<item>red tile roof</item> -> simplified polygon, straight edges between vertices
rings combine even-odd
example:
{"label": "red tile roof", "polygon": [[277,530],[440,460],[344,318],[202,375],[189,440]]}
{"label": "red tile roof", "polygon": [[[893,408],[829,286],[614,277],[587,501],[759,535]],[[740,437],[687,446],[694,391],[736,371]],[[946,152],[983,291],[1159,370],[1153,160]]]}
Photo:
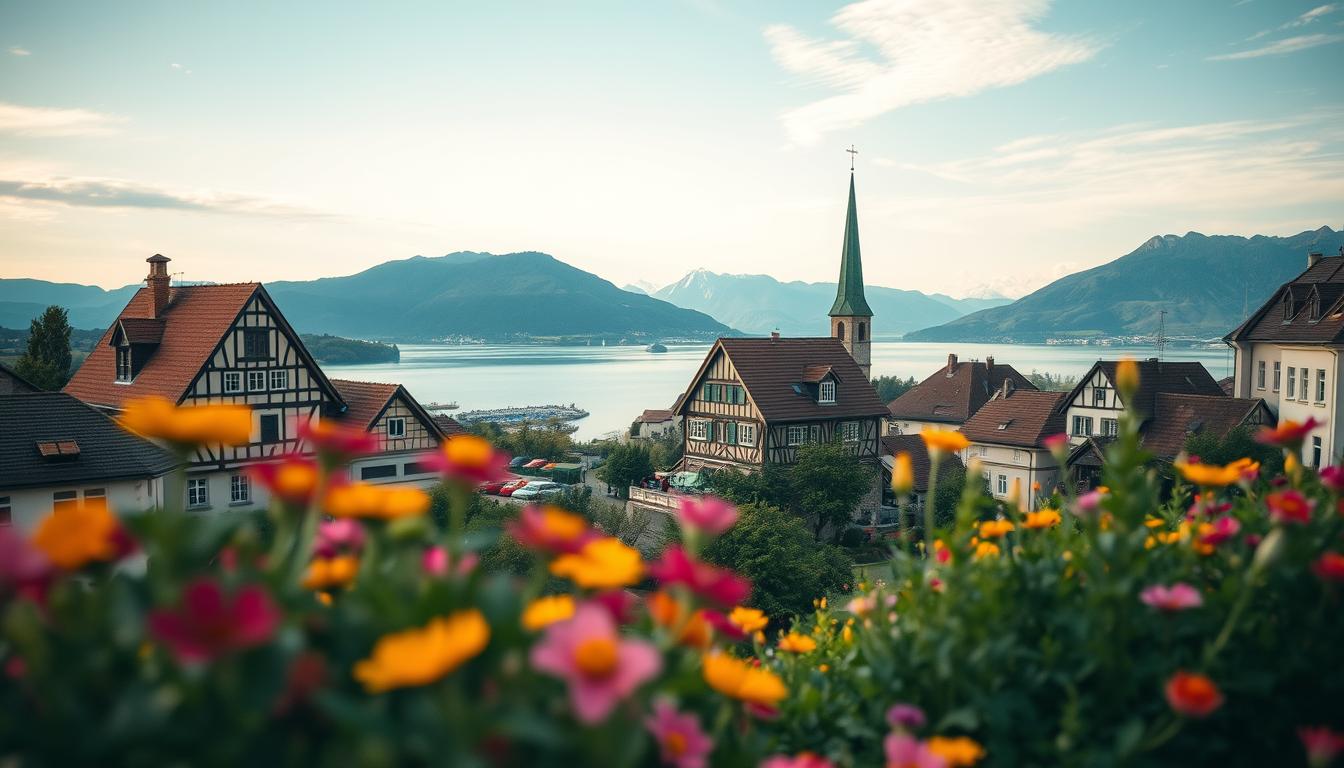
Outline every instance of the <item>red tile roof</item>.
{"label": "red tile roof", "polygon": [[[926,444],[919,435],[890,435],[880,438],[883,454],[892,456],[903,451],[910,455],[914,479],[914,491],[920,493],[927,492],[931,463]],[[955,454],[944,460],[943,468],[952,465],[961,466],[962,462]]]}
{"label": "red tile roof", "polygon": [[961,432],[972,442],[1039,448],[1045,438],[1065,431],[1065,416],[1058,408],[1066,393],[1031,390],[1014,390],[1005,397],[997,393],[961,426]]}
{"label": "red tile roof", "polygon": [[[169,303],[161,316],[162,332],[157,348],[131,383],[116,383],[116,353],[108,343],[118,323],[108,329],[63,390],[86,403],[118,409],[129,398],[156,395],[179,401],[247,302],[260,287],[257,282],[219,285],[183,286],[172,288]],[[150,315],[150,294],[147,288],[141,288],[118,316],[118,322],[130,319],[132,327],[143,328],[142,320],[155,321]]]}
{"label": "red tile roof", "polygon": [[1001,388],[1005,380],[1010,380],[1014,388],[1020,390],[1036,390],[1034,386],[1009,364],[969,361],[951,363],[951,376],[947,364],[892,402],[889,407],[889,414],[894,418],[955,424],[962,424],[975,413]]}
{"label": "red tile roof", "polygon": [[661,409],[646,409],[636,420],[636,422],[654,424],[662,423],[673,419],[675,413],[671,410]]}
{"label": "red tile roof", "polygon": [[1230,341],[1252,341],[1322,343],[1344,343],[1344,255],[1323,257],[1295,278],[1282,286],[1240,326],[1224,338]]}
{"label": "red tile roof", "polygon": [[1226,396],[1184,395],[1168,393],[1157,393],[1153,417],[1146,423],[1143,438],[1143,446],[1159,458],[1172,459],[1182,451],[1188,438],[1197,434],[1212,434],[1222,438],[1237,426],[1272,422],[1272,416],[1261,398],[1235,398]]}
{"label": "red tile roof", "polygon": [[341,379],[330,379],[331,383],[335,386],[347,405],[347,410],[335,418],[341,421],[367,429],[373,426],[375,420],[383,411],[400,388],[397,384],[376,383]]}
{"label": "red tile roof", "polygon": [[460,422],[447,415],[433,415],[433,422],[437,425],[444,436],[449,437],[459,434],[464,434],[468,431]]}

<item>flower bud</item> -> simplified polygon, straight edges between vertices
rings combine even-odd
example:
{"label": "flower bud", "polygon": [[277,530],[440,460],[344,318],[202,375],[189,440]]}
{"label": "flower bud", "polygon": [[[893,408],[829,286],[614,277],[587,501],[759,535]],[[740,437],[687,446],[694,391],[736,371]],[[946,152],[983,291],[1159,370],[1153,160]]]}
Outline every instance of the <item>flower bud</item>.
{"label": "flower bud", "polygon": [[1140,376],[1138,365],[1134,360],[1126,358],[1118,362],[1116,370],[1116,383],[1117,389],[1128,407],[1130,397],[1138,390]]}
{"label": "flower bud", "polygon": [[1262,572],[1277,560],[1283,548],[1284,531],[1281,527],[1275,526],[1256,548],[1251,568],[1254,573]]}
{"label": "flower bud", "polygon": [[914,478],[911,458],[908,452],[900,451],[894,457],[891,481],[891,488],[898,496],[907,494],[912,490],[914,483]]}

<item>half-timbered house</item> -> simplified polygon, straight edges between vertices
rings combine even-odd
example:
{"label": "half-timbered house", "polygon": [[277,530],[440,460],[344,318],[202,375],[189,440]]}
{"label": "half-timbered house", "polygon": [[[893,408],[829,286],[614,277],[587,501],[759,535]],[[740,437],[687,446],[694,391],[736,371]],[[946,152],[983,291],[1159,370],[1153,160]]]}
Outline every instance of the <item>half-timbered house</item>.
{"label": "half-timbered house", "polygon": [[[1078,445],[1093,437],[1110,438],[1118,434],[1118,418],[1126,406],[1119,394],[1115,384],[1118,361],[1097,361],[1058,407],[1063,415],[1071,444]],[[1146,422],[1156,414],[1156,396],[1160,393],[1198,395],[1221,397],[1226,396],[1218,383],[1201,363],[1182,361],[1163,361],[1153,358],[1136,362],[1139,372],[1139,385],[1131,404]]]}
{"label": "half-timbered house", "polygon": [[437,474],[423,462],[423,455],[437,446],[445,434],[439,424],[401,385],[333,379],[334,384],[346,403],[347,409],[336,417],[341,422],[364,429],[378,438],[378,450],[375,454],[357,459],[351,463],[349,470],[352,479],[374,483],[404,483],[429,487],[438,481]]}

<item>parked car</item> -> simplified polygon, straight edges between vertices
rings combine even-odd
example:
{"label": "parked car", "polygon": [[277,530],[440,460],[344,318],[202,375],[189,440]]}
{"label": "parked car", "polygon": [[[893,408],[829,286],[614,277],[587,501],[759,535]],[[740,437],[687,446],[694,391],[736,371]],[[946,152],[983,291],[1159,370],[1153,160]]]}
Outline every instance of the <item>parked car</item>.
{"label": "parked car", "polygon": [[565,486],[561,484],[547,481],[530,483],[525,487],[519,489],[512,494],[513,498],[530,500],[551,498],[564,492]]}
{"label": "parked car", "polygon": [[511,478],[510,479],[482,482],[477,488],[478,492],[485,494],[499,494],[503,486],[518,479],[516,478]]}
{"label": "parked car", "polygon": [[512,470],[517,469],[521,467],[532,460],[532,458],[527,456],[515,456],[509,463],[508,467]]}
{"label": "parked car", "polygon": [[518,479],[504,484],[498,491],[498,495],[505,497],[511,497],[517,491],[525,487],[531,482],[536,482],[523,479]]}

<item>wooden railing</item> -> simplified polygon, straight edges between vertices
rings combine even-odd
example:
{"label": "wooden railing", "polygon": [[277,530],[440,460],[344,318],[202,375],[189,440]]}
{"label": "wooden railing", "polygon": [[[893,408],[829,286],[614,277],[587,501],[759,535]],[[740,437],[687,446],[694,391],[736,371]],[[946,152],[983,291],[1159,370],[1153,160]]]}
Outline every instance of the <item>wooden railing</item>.
{"label": "wooden railing", "polygon": [[629,500],[640,505],[668,511],[675,511],[680,505],[680,495],[636,486],[629,486]]}

